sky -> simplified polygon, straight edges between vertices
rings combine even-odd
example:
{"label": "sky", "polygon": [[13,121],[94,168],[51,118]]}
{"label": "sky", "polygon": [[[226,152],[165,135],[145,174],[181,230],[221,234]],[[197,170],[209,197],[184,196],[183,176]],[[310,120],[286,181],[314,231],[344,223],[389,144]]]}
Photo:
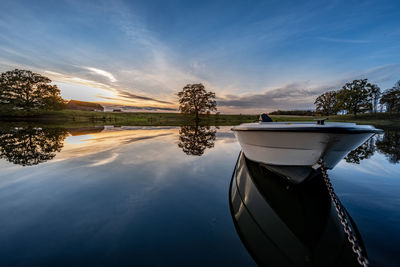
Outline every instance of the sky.
{"label": "sky", "polygon": [[314,101],[317,96],[326,91],[338,89],[346,83],[355,79],[367,78],[384,90],[393,86],[400,77],[400,2],[396,0],[390,1],[254,1],[220,1],[216,0],[188,1],[149,0],[145,1],[36,1],[0,0],[0,72],[17,69],[28,69],[48,77],[59,87],[63,98],[97,102],[109,107],[123,106],[125,111],[176,111],[178,106],[177,94],[186,84],[203,83],[208,91],[216,92],[218,109],[222,113],[244,113],[253,114],[277,110],[314,109]]}

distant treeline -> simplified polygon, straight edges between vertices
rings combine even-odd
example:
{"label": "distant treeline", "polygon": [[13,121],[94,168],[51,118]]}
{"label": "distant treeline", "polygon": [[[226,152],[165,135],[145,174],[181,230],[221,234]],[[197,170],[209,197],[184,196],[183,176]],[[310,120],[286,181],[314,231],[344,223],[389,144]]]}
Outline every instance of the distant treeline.
{"label": "distant treeline", "polygon": [[379,112],[398,113],[400,112],[400,81],[396,82],[392,88],[387,89],[382,92],[378,85],[369,83],[367,79],[359,79],[361,80],[356,80],[346,83],[341,89],[334,91],[328,91],[317,97],[314,103],[316,106],[316,110],[318,114],[325,115],[348,114],[352,114],[355,116],[360,113],[375,113]]}
{"label": "distant treeline", "polygon": [[[295,115],[304,116],[325,115],[325,116],[341,114],[351,114],[355,116],[358,114],[367,113],[384,113],[390,115],[395,115],[400,113],[400,81],[397,81],[393,87],[385,90],[382,92],[378,85],[369,83],[367,79],[361,79],[346,83],[341,89],[326,92],[317,97],[314,103],[316,106],[316,110],[279,110],[268,113],[274,115]],[[390,117],[385,116],[381,119],[386,119]]]}
{"label": "distant treeline", "polygon": [[313,116],[317,113],[315,111],[311,110],[279,110],[268,113],[271,115],[289,115],[306,116]]}

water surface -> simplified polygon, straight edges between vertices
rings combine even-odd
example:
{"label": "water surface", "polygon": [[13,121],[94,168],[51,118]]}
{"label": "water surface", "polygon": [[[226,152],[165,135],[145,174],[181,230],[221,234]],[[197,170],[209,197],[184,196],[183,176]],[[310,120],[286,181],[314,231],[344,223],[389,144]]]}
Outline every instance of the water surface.
{"label": "water surface", "polygon": [[[1,127],[0,139],[0,265],[73,264],[113,265],[117,264],[188,265],[255,265],[235,230],[229,207],[228,194],[230,182],[240,148],[229,127],[117,127],[107,126],[72,129],[33,127]],[[359,149],[353,152],[329,173],[337,194],[355,221],[364,240],[371,262],[380,266],[396,266],[400,261],[398,245],[400,238],[400,155],[399,148],[400,132],[392,130],[367,142]]]}

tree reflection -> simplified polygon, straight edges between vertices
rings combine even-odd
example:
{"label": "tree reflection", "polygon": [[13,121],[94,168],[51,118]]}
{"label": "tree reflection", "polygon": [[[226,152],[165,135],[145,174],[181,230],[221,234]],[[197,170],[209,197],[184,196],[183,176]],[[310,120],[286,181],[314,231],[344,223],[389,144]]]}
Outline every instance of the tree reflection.
{"label": "tree reflection", "polygon": [[181,126],[179,133],[179,141],[178,146],[188,155],[192,155],[199,156],[203,155],[206,148],[210,148],[214,147],[214,143],[216,138],[216,130],[211,129],[210,126],[201,126],[198,125],[194,126]]}
{"label": "tree reflection", "polygon": [[365,142],[357,148],[349,153],[345,158],[346,162],[352,163],[359,164],[362,160],[370,158],[374,153],[376,149],[375,146],[375,140],[374,138],[370,138]]}
{"label": "tree reflection", "polygon": [[383,138],[377,140],[376,142],[376,146],[379,151],[380,152],[384,154],[388,158],[390,162],[395,164],[400,162],[400,132],[398,131],[385,131]]}
{"label": "tree reflection", "polygon": [[12,127],[14,128],[0,129],[0,157],[5,159],[12,163],[24,166],[30,166],[38,164],[54,158],[56,154],[55,152],[60,152],[63,146],[63,142],[68,134],[67,130],[62,128],[47,128],[25,127]]}

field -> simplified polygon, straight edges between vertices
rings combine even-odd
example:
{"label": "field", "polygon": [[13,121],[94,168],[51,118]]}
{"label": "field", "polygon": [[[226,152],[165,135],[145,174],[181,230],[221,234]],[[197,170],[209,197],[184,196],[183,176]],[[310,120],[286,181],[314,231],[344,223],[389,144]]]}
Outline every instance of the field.
{"label": "field", "polygon": [[[128,125],[153,126],[158,125],[162,126],[185,125],[190,125],[195,124],[195,117],[191,115],[186,115],[178,113],[144,113],[122,112],[99,112],[72,110],[61,110],[59,111],[32,111],[28,113],[24,112],[19,112],[11,114],[0,113],[0,121],[17,122],[35,122],[57,124],[95,125]],[[200,124],[219,125],[234,125],[246,122],[252,122],[258,119],[258,115],[202,115],[200,118]]]}
{"label": "field", "polygon": [[[0,112],[0,121],[7,122],[33,122],[42,124],[69,125],[85,126],[86,125],[125,125],[156,126],[191,125],[195,124],[194,116],[177,113],[153,113],[99,112],[72,110],[61,110],[59,111],[32,111],[28,113],[24,111],[19,111],[11,113]],[[355,122],[359,124],[371,124],[377,127],[400,127],[400,114],[376,113],[378,114],[361,114],[356,116],[350,115],[341,115],[329,116],[329,121]],[[200,116],[200,124],[207,125],[236,125],[241,123],[258,121],[258,115],[248,115],[242,114],[234,115],[221,114],[217,115],[204,115]],[[310,116],[276,115],[270,115],[274,121],[313,121],[316,117]]]}

